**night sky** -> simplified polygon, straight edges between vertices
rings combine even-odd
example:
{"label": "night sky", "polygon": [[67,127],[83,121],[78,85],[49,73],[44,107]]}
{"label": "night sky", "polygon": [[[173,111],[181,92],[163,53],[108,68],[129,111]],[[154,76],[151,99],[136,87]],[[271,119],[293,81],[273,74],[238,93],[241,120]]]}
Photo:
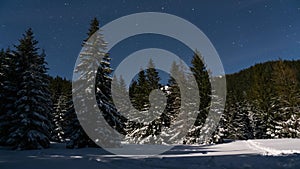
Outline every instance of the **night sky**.
{"label": "night sky", "polygon": [[[54,76],[59,75],[70,79],[76,59],[81,48],[82,41],[86,38],[90,21],[93,17],[97,17],[102,25],[107,23],[122,16],[139,12],[160,12],[169,13],[184,18],[197,26],[206,34],[213,44],[218,52],[222,61],[226,73],[233,73],[257,63],[271,60],[275,60],[279,58],[291,60],[295,60],[300,59],[300,1],[294,0],[284,0],[280,1],[274,0],[267,1],[261,0],[242,1],[232,0],[221,1],[157,0],[104,0],[86,1],[82,0],[74,1],[50,0],[52,1],[36,0],[2,0],[0,3],[0,48],[13,47],[21,37],[25,30],[32,26],[36,38],[39,42],[39,47],[45,49],[50,75]],[[174,39],[158,35],[140,35],[125,40],[120,44],[111,50],[112,63],[112,67],[117,66],[120,61],[132,52],[145,48],[154,47],[159,47],[173,52],[187,61],[191,59],[193,53],[185,46]]]}

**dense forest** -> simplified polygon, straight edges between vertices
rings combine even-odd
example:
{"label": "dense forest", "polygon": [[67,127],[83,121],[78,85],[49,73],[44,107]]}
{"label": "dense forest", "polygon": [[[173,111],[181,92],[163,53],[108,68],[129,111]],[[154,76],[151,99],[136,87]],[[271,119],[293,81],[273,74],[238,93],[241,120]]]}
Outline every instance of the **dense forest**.
{"label": "dense forest", "polygon": [[[66,143],[66,148],[79,148],[88,146],[97,147],[94,140],[88,137],[78,121],[73,104],[72,91],[72,85],[70,80],[59,77],[50,77],[47,73],[47,64],[45,60],[46,52],[39,49],[32,30],[28,29],[13,49],[1,49],[0,55],[0,145],[11,147],[15,149],[37,149],[50,147],[50,141]],[[191,58],[190,69],[198,85],[200,102],[199,111],[194,125],[180,142],[185,144],[204,143],[220,143],[227,139],[293,138],[300,138],[300,61],[288,61],[280,60],[257,64],[240,72],[226,76],[227,86],[227,93],[225,109],[217,129],[210,138],[200,139],[200,132],[209,111],[213,95],[209,78],[210,73],[202,61],[200,52],[196,51]],[[162,128],[169,127],[173,123],[181,123],[178,113],[181,109],[181,93],[190,91],[180,91],[177,82],[171,75],[168,80],[168,84],[162,84],[159,74],[151,60],[149,60],[148,67],[140,71],[127,90],[126,85],[122,77],[113,77],[110,65],[110,54],[105,54],[102,60],[97,60],[99,64],[96,80],[96,87],[95,92],[98,106],[109,125],[123,135],[128,143],[148,143],[150,136],[163,135]],[[149,123],[132,121],[122,116],[122,112],[116,109],[113,103],[111,93],[111,82],[113,78],[118,82],[116,88],[120,94],[128,93],[133,106],[142,112],[146,112],[150,107],[148,98],[151,91],[157,89],[163,91],[167,97],[167,105],[164,112],[156,119]],[[100,53],[105,47],[103,36],[99,33],[92,41],[100,44],[101,48],[94,48],[90,46],[79,57],[91,57],[90,53]],[[99,22],[95,17],[92,21],[85,40],[83,40],[83,45],[88,46],[87,39],[99,30]],[[172,74],[177,74],[183,78],[179,79],[187,83],[189,78],[185,76],[183,66],[174,62],[171,69]],[[80,72],[91,63],[86,62],[74,72]],[[90,80],[89,75],[85,75],[83,79]],[[175,139],[171,136],[165,136],[170,140]],[[167,140],[157,140],[159,144]],[[175,130],[172,135],[178,135]]]}
{"label": "dense forest", "polygon": [[232,74],[226,76],[227,84],[227,99],[224,117],[226,131],[224,136],[235,139],[250,139],[255,138],[259,139],[264,138],[295,138],[300,136],[300,128],[299,124],[300,120],[300,85],[300,61],[285,61],[280,59],[277,61],[272,61],[255,65],[238,73]]}

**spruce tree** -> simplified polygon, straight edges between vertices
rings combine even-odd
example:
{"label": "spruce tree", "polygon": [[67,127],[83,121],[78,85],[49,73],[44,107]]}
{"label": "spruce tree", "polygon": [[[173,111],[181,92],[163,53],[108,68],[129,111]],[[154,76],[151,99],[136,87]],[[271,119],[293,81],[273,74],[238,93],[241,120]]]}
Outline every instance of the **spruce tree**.
{"label": "spruce tree", "polygon": [[[184,121],[182,121],[181,117],[178,116],[180,112],[181,104],[181,92],[179,87],[179,83],[183,84],[182,83],[183,80],[184,82],[184,74],[180,68],[179,64],[178,64],[174,61],[171,66],[170,75],[168,82],[168,88],[167,95],[168,93],[167,105],[165,113],[166,117],[164,121],[165,125],[168,129],[169,132],[165,132],[161,133],[166,137],[164,137],[166,142],[173,143],[182,143],[181,141],[177,142],[177,140],[184,136],[181,134],[180,129],[184,125]],[[174,129],[169,128],[174,126]],[[177,77],[176,81],[175,77]]]}
{"label": "spruce tree", "polygon": [[66,127],[66,113],[68,109],[67,105],[70,99],[72,87],[71,86],[71,82],[65,78],[64,78],[57,76],[54,78],[50,77],[50,82],[49,86],[51,93],[51,99],[53,103],[53,111],[51,115],[51,124],[52,128],[51,135],[51,141],[60,142],[64,142],[66,139],[65,131]]}
{"label": "spruce tree", "polygon": [[200,136],[200,132],[202,128],[208,114],[211,98],[211,87],[209,79],[209,73],[205,65],[202,60],[203,60],[203,58],[200,53],[196,50],[193,57],[191,63],[193,64],[190,68],[193,75],[194,76],[198,86],[200,102],[199,111],[198,115],[194,124],[194,126],[189,133],[187,137],[188,140],[185,142],[192,143],[196,142]]}
{"label": "spruce tree", "polygon": [[[157,113],[155,109],[160,110],[158,109],[162,109],[158,106],[155,108],[151,107],[151,112],[149,112],[150,105],[149,98],[151,92],[155,89],[162,90],[160,82],[159,83],[160,79],[158,71],[155,68],[154,62],[150,59],[146,70],[141,69],[138,75],[137,80],[132,83],[129,90],[132,103],[135,108],[140,111],[140,115],[137,116],[138,119],[128,121],[126,126],[127,130],[127,141],[135,143],[161,143],[162,140],[156,140],[158,134],[160,134],[162,127],[166,125],[167,118],[165,113],[160,114],[159,117],[150,120],[149,117],[152,117],[152,114],[147,113],[154,113],[153,115]],[[155,98],[154,102],[160,105],[164,104],[157,101],[160,101]]]}
{"label": "spruce tree", "polygon": [[[84,99],[91,99],[93,98],[87,98],[85,93],[80,94],[79,92],[84,90],[80,84],[82,85],[86,83],[91,80],[96,72],[89,71],[89,66],[98,67],[100,63],[101,58],[100,57],[103,56],[103,50],[106,45],[103,45],[103,38],[97,35],[93,36],[92,35],[97,32],[99,28],[99,22],[95,17],[90,24],[90,28],[87,34],[87,38],[83,42],[84,49],[80,54],[81,63],[77,67],[75,71],[80,76],[79,79],[74,82],[75,86],[80,86],[76,87],[74,92],[78,95],[83,95],[81,96],[85,98],[72,98],[77,100]],[[67,143],[66,147],[69,148],[76,148],[74,147],[80,148],[88,146],[95,146],[94,142],[90,139],[81,126],[77,118],[73,104],[73,101],[70,101],[71,104],[68,111],[69,116],[75,118],[68,121],[72,121],[67,128],[68,130],[66,131],[67,137],[70,139]],[[92,110],[86,110],[85,112],[81,112],[81,114],[85,113],[86,114]],[[91,91],[92,93],[91,89],[85,89]],[[88,105],[82,105],[86,107]]]}
{"label": "spruce tree", "polygon": [[148,63],[148,68],[146,69],[146,73],[147,83],[149,87],[149,89],[150,91],[154,89],[160,89],[161,85],[159,81],[160,81],[159,73],[158,72],[155,68],[155,66],[152,59],[150,59]]}
{"label": "spruce tree", "polygon": [[60,96],[54,105],[53,104],[54,108],[52,115],[52,125],[51,140],[58,142],[64,142],[65,140],[65,130],[64,132],[65,127],[65,123],[66,119],[65,120],[66,113],[68,110],[67,104],[68,102],[68,97],[65,95],[60,95]]}
{"label": "spruce tree", "polygon": [[65,132],[65,136],[66,140],[69,140],[66,143],[66,148],[72,148],[70,149],[77,148],[83,148],[87,146],[95,146],[94,142],[91,140],[83,130],[78,119],[75,111],[73,102],[70,95],[70,98],[66,105],[67,110],[64,117],[65,121],[65,126],[64,130]]}
{"label": "spruce tree", "polygon": [[48,87],[49,82],[48,80],[46,64],[44,51],[40,54],[38,53],[37,42],[34,38],[32,30],[28,29],[19,42],[20,44],[16,46],[16,50],[14,53],[16,56],[16,69],[18,82],[17,87],[18,91],[15,103],[15,111],[12,115],[15,125],[11,127],[9,136],[7,143],[17,149],[31,149],[46,148],[50,146],[49,138],[50,134],[50,124],[49,117],[52,110],[52,104],[50,98],[50,93]]}
{"label": "spruce tree", "polygon": [[196,50],[194,53],[194,54],[191,64],[192,62],[192,65],[191,70],[197,82],[199,90],[200,100],[200,106],[199,110],[200,112],[195,123],[196,126],[199,125],[204,122],[208,113],[211,99],[211,85],[209,79],[209,73],[203,61],[204,60],[200,53]]}
{"label": "spruce tree", "polygon": [[87,42],[90,37],[99,30],[99,22],[97,18],[95,16],[91,21],[89,31],[88,29],[87,37],[84,41],[84,43]]}
{"label": "spruce tree", "polygon": [[6,51],[2,50],[1,53],[1,71],[0,76],[1,80],[0,91],[0,107],[1,111],[0,116],[0,144],[3,145],[7,145],[7,142],[10,131],[10,128],[14,125],[16,125],[16,119],[14,119],[13,114],[15,111],[15,102],[17,94],[17,74],[15,70],[16,70],[16,58],[9,48]]}
{"label": "spruce tree", "polygon": [[5,106],[5,97],[4,82],[6,78],[5,77],[6,71],[5,66],[6,68],[6,62],[5,64],[6,57],[5,53],[3,49],[1,49],[0,54],[0,110],[2,110],[0,113],[0,145],[4,145],[4,144],[5,137],[7,137],[8,133],[5,132],[7,131],[6,126],[8,125],[6,121],[7,121],[8,116],[6,111],[4,110]]}
{"label": "spruce tree", "polygon": [[[109,125],[120,133],[124,133],[124,119],[115,107],[112,101],[111,90],[111,86],[112,76],[111,78],[112,68],[110,67],[110,63],[111,59],[107,53],[106,53],[100,62],[100,64],[99,68],[97,72],[96,81],[96,97],[99,109],[101,110],[103,114],[102,114],[106,121]],[[123,86],[121,86],[120,85],[121,92],[125,92],[123,87],[124,84],[119,84]],[[120,81],[123,83],[125,81]],[[123,80],[123,78],[119,79]]]}
{"label": "spruce tree", "polygon": [[[89,103],[93,103],[93,95],[96,94],[97,106],[100,110],[101,114],[97,115],[95,114],[96,109],[95,105],[80,105],[84,108],[80,112],[82,120],[87,120],[86,117],[95,117],[100,118],[102,115],[108,124],[117,130],[122,130],[119,114],[111,102],[111,95],[110,91],[111,77],[110,59],[108,54],[104,52],[107,45],[99,29],[99,23],[96,18],[92,20],[88,34],[88,38],[84,42],[83,48],[80,54],[80,63],[75,70],[79,77],[73,83],[75,88],[73,92],[78,96],[74,98],[76,102]],[[89,119],[98,122],[96,123],[91,123],[87,121],[85,123],[90,123],[89,127],[91,131],[98,132],[101,138],[98,138],[98,134],[93,134],[93,138],[89,138],[78,122],[74,123],[67,133],[73,133],[69,136],[70,140],[67,144],[68,149],[69,148],[91,146],[96,146],[95,142],[100,141],[106,144],[111,142],[112,146],[116,145],[109,140],[114,140],[112,130],[106,130],[106,129],[103,123],[97,123],[101,120],[93,119]],[[87,85],[95,79],[95,87]],[[95,71],[90,69],[97,67],[99,68]],[[75,113],[72,107],[69,112]],[[73,121],[78,121],[78,119],[74,119]]]}
{"label": "spruce tree", "polygon": [[7,128],[9,124],[7,111],[5,108],[7,103],[6,102],[6,95],[5,86],[4,84],[7,79],[7,61],[6,54],[4,50],[5,49],[1,49],[0,54],[0,108],[1,112],[0,113],[0,145],[5,145],[4,143],[7,138],[8,134],[7,132]]}
{"label": "spruce tree", "polygon": [[135,90],[134,97],[135,102],[133,104],[137,110],[144,111],[148,109],[149,107],[149,99],[148,101],[149,88],[147,80],[145,73],[145,71],[141,69],[139,73],[138,72],[137,84],[136,89],[132,89]]}
{"label": "spruce tree", "polygon": [[274,95],[272,99],[271,113],[273,113],[274,119],[271,123],[274,125],[274,129],[269,131],[270,134],[272,134],[272,137],[279,138],[287,138],[295,136],[294,132],[300,129],[294,127],[293,123],[297,124],[297,120],[299,113],[299,107],[300,101],[299,88],[296,71],[285,62],[282,60],[277,61],[274,65],[272,80],[274,89]]}

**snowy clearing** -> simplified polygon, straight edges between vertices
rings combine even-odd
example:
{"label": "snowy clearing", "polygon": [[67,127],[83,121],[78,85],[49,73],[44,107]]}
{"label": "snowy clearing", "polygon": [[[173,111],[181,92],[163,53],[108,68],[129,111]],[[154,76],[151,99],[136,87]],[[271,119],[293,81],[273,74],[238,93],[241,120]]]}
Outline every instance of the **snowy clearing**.
{"label": "snowy clearing", "polygon": [[103,168],[107,169],[114,168],[141,168],[146,169],[150,168],[171,169],[210,168],[226,168],[230,169],[239,168],[291,168],[300,169],[300,139],[279,139],[275,140],[259,140],[237,141],[215,145],[198,146],[194,145],[180,145],[175,147],[161,155],[153,156],[119,156],[113,155],[100,148],[65,149],[63,144],[52,144],[50,149],[23,151],[13,151],[2,147],[0,150],[0,169],[6,169],[12,168],[16,169],[20,168],[24,169],[37,168],[49,169],[56,168]]}

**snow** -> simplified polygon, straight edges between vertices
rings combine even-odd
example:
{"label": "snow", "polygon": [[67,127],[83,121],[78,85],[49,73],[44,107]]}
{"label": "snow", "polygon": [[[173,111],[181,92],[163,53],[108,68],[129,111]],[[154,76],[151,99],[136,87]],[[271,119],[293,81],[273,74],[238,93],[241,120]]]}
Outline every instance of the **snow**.
{"label": "snow", "polygon": [[294,154],[300,154],[300,143],[299,139],[289,139],[265,140],[261,139],[263,140],[248,140],[247,142],[248,146],[252,149],[254,149],[259,152],[263,155],[276,156]]}
{"label": "snow", "polygon": [[102,149],[98,148],[65,149],[65,144],[51,143],[51,148],[39,150],[14,151],[3,147],[0,148],[0,168],[5,169],[14,168],[14,169],[23,168],[30,169],[41,168],[45,169],[62,168],[70,168],[74,169],[79,168],[99,168],[108,169],[112,168],[117,169],[137,168],[146,169],[150,168],[169,169],[178,169],[185,168],[189,169],[198,168],[211,168],[215,169],[222,168],[227,168],[231,169],[238,168],[243,168],[247,169],[253,168],[257,169],[262,168],[300,168],[300,139],[281,139],[273,140],[260,140],[234,141],[222,144],[212,145],[179,145],[160,155],[152,156],[139,156],[137,155],[119,156],[109,153]]}

